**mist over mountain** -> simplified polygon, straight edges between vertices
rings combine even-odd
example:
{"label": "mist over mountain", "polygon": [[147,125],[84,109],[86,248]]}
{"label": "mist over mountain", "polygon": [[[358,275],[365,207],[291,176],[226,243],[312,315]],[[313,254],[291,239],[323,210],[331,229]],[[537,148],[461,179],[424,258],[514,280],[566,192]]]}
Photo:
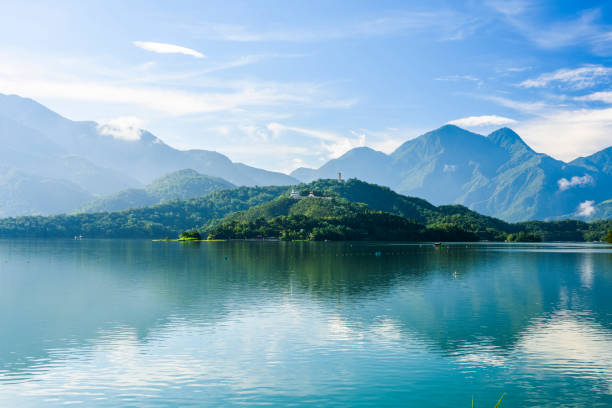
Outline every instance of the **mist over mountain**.
{"label": "mist over mountain", "polygon": [[[0,160],[6,174],[11,174],[11,180],[28,180],[27,187],[17,189],[14,181],[0,184],[0,194],[3,198],[0,208],[0,215],[48,214],[71,211],[98,196],[108,195],[130,188],[138,188],[149,183],[159,177],[178,170],[189,168],[212,177],[220,177],[235,185],[285,185],[295,183],[296,179],[281,173],[268,171],[233,162],[225,156],[214,151],[198,150],[177,150],[167,145],[160,139],[145,130],[133,128],[123,128],[108,124],[101,125],[92,121],[73,121],[63,117],[32,100],[13,95],[0,95]],[[51,197],[48,189],[40,187],[59,182],[63,187],[63,196]],[[47,201],[53,199],[53,206],[31,201]]]}
{"label": "mist over mountain", "polygon": [[347,178],[354,177],[367,181],[387,186],[402,194],[422,197],[437,205],[454,203],[464,205],[478,212],[511,221],[565,217],[580,217],[597,213],[590,207],[612,198],[612,147],[592,155],[566,163],[534,151],[510,128],[502,128],[485,137],[450,124],[406,142],[389,155],[366,148],[354,149],[316,169],[301,168],[290,174],[306,182],[321,178],[336,178],[339,171]]}

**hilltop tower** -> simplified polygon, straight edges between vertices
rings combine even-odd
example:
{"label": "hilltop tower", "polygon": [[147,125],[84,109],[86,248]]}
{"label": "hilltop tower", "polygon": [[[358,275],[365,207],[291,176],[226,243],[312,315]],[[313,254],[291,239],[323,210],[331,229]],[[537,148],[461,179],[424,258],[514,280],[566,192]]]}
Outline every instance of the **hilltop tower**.
{"label": "hilltop tower", "polygon": [[342,177],[342,176],[341,172],[338,172],[338,182],[341,183],[343,182]]}

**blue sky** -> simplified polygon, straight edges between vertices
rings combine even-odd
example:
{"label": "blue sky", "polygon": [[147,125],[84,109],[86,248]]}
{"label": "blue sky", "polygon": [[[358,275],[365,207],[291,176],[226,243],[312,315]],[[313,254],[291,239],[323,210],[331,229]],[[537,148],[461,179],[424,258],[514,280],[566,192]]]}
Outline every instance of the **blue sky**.
{"label": "blue sky", "polygon": [[199,148],[219,151],[234,160],[272,170],[289,171],[300,166],[316,167],[350,149],[363,144],[389,153],[404,141],[449,122],[484,134],[503,125],[513,128],[535,149],[566,161],[612,145],[612,4],[603,2],[457,1],[225,1],[215,2],[94,1],[82,2],[4,1],[0,22],[0,92],[30,97],[74,120],[94,120],[117,129],[116,137],[135,138],[134,126],[145,128],[176,148]]}

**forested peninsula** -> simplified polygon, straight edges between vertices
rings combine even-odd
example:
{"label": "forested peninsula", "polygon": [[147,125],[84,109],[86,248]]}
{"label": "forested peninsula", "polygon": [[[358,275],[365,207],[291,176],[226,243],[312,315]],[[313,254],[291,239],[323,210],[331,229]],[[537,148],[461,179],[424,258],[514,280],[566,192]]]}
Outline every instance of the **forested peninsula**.
{"label": "forested peninsula", "polygon": [[612,219],[588,222],[572,220],[510,223],[472,211],[461,205],[435,206],[423,199],[401,195],[388,188],[354,179],[341,182],[325,179],[293,186],[241,187],[216,191],[201,197],[185,200],[173,200],[150,206],[117,211],[49,216],[28,216],[0,219],[0,238],[70,238],[81,235],[87,238],[146,238],[161,239],[178,237],[180,233],[214,239],[251,239],[266,238],[286,240],[374,240],[419,241],[571,241],[603,241],[612,232]]}

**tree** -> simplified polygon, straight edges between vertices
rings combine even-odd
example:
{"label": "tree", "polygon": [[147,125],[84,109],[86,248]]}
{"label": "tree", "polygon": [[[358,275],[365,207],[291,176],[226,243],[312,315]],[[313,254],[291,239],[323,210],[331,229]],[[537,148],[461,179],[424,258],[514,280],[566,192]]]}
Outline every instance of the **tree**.
{"label": "tree", "polygon": [[185,231],[180,234],[179,239],[186,240],[201,240],[201,236],[199,232],[196,230],[187,230],[189,231]]}
{"label": "tree", "polygon": [[607,234],[604,238],[605,241],[612,244],[612,230],[609,230]]}

